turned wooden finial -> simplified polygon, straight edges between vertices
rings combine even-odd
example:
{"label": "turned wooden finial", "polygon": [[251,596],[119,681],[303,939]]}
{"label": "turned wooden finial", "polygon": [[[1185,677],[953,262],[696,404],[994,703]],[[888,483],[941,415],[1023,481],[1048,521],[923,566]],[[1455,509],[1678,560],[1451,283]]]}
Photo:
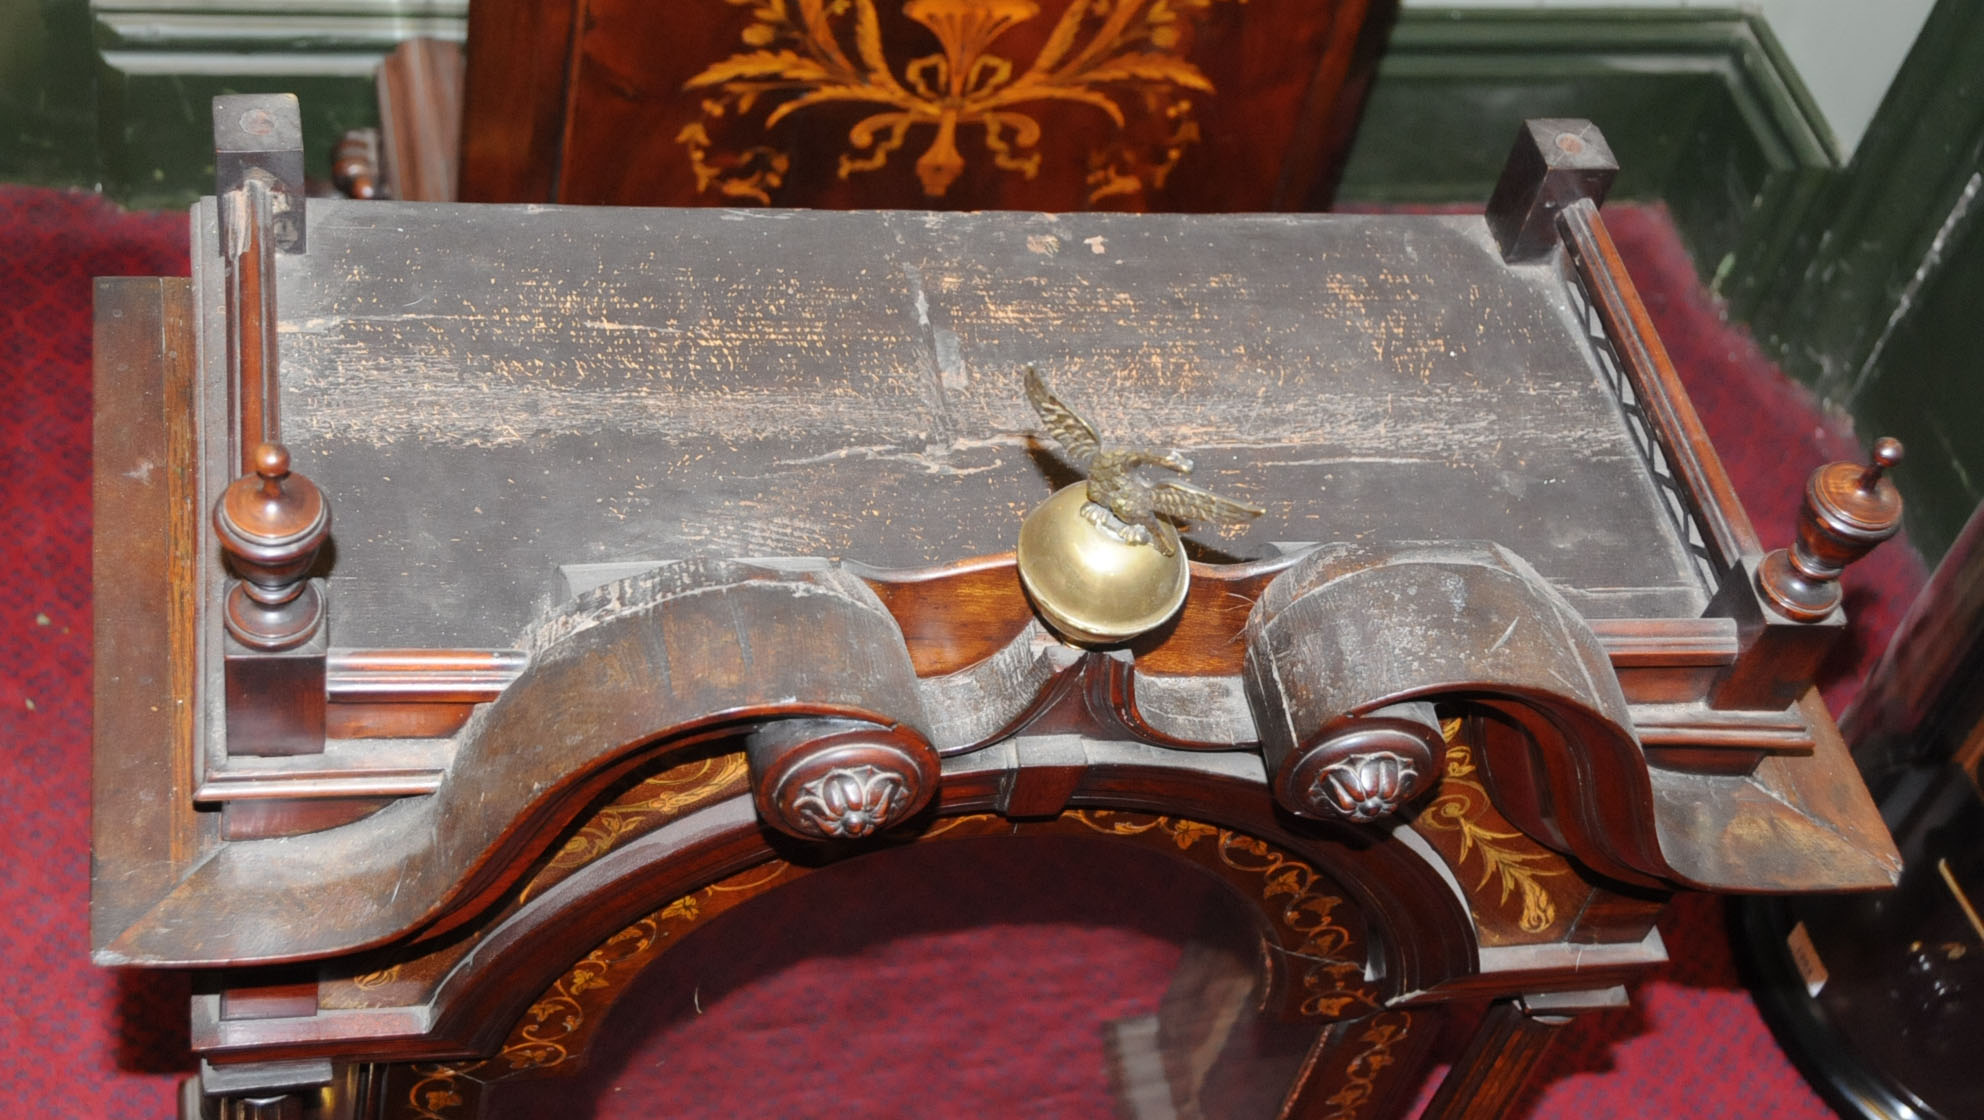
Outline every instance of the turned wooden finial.
{"label": "turned wooden finial", "polygon": [[1898,532],[1904,502],[1886,472],[1903,459],[1903,444],[1885,436],[1875,442],[1867,465],[1836,461],[1815,470],[1809,478],[1794,545],[1766,555],[1758,574],[1758,584],[1778,612],[1798,621],[1816,621],[1828,615],[1840,602],[1839,578],[1843,569]]}
{"label": "turned wooden finial", "polygon": [[228,595],[225,618],[229,633],[246,645],[267,651],[290,648],[308,640],[322,623],[323,602],[305,576],[329,534],[330,510],[317,487],[304,476],[291,471],[288,450],[279,443],[261,443],[250,455],[254,473],[240,476],[225,489],[214,510],[214,525],[239,581]]}

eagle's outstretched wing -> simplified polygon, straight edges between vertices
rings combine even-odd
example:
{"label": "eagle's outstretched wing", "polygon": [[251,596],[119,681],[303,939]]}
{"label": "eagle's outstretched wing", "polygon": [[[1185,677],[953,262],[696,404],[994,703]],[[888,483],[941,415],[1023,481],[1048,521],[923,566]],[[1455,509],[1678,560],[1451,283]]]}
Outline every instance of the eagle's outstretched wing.
{"label": "eagle's outstretched wing", "polygon": [[1198,522],[1236,522],[1248,520],[1261,515],[1264,509],[1218,495],[1187,483],[1166,481],[1154,485],[1151,490],[1151,504],[1156,511],[1182,520]]}
{"label": "eagle's outstretched wing", "polygon": [[1026,396],[1051,436],[1065,448],[1077,465],[1087,467],[1100,448],[1100,439],[1092,427],[1051,393],[1034,367],[1029,364],[1024,371]]}

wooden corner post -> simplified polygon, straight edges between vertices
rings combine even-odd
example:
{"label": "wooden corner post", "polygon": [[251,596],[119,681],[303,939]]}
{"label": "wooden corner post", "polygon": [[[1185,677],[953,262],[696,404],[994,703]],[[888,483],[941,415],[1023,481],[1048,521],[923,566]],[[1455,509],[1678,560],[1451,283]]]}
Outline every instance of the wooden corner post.
{"label": "wooden corner post", "polygon": [[1507,263],[1523,263],[1544,257],[1558,245],[1557,214],[1578,199],[1589,199],[1594,206],[1602,204],[1619,167],[1600,130],[1587,119],[1545,118],[1524,121],[1488,204],[1485,217]]}
{"label": "wooden corner post", "polygon": [[287,449],[281,443],[276,317],[277,256],[303,252],[308,242],[303,186],[300,111],[294,95],[227,95],[213,99],[217,190],[226,278],[225,310],[233,455],[242,473],[221,493],[213,509],[213,525],[234,577],[223,614],[227,751],[236,755],[292,755],[321,753],[325,739],[327,639],[324,584],[308,575],[329,535],[330,511],[325,499],[305,476],[292,470]]}

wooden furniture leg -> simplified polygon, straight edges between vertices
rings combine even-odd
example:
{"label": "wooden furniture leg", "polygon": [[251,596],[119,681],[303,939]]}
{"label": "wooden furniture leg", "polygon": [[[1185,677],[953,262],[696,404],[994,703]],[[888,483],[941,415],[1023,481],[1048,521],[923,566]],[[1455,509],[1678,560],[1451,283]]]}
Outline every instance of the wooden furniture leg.
{"label": "wooden furniture leg", "polygon": [[1335,1024],[1321,1034],[1305,1060],[1293,1090],[1277,1114],[1278,1120],[1322,1120],[1327,1117],[1404,1115],[1421,1081],[1431,1044],[1438,1037],[1438,1016],[1390,1009],[1365,1018]]}
{"label": "wooden furniture leg", "polygon": [[1470,1119],[1479,1120],[1504,1116],[1565,1019],[1561,1017],[1537,1018],[1526,1013],[1515,999],[1492,1003],[1463,1054],[1456,1062],[1425,1111],[1424,1120]]}
{"label": "wooden furniture leg", "polygon": [[1490,1006],[1465,1049],[1423,1113],[1422,1120],[1490,1120],[1506,1115],[1560,1028],[1577,1012],[1622,1006],[1626,1001],[1624,988],[1611,988],[1600,992],[1558,993],[1497,1001]]}

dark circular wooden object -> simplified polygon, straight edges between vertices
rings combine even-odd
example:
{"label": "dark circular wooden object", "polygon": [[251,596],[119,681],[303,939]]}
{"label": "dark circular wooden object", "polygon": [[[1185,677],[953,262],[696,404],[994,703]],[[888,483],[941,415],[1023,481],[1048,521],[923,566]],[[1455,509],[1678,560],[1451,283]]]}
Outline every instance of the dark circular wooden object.
{"label": "dark circular wooden object", "polygon": [[753,732],[747,741],[755,804],[762,819],[776,829],[799,838],[815,840],[852,840],[872,835],[911,818],[928,804],[938,785],[938,755],[929,741],[901,724],[892,727],[851,719],[794,718],[770,723]]}
{"label": "dark circular wooden object", "polygon": [[1767,554],[1758,572],[1758,585],[1778,611],[1797,621],[1817,621],[1829,615],[1842,600],[1838,579],[1845,568],[1897,533],[1904,503],[1886,472],[1903,460],[1903,446],[1898,440],[1885,436],[1875,442],[1868,465],[1839,461],[1820,467],[1809,477],[1793,546]]}
{"label": "dark circular wooden object", "polygon": [[324,613],[322,597],[305,577],[330,532],[330,509],[317,488],[307,477],[291,471],[288,450],[279,443],[262,443],[253,452],[254,473],[238,478],[225,489],[214,510],[214,524],[231,567],[240,578],[226,597],[225,621],[230,634],[243,643],[260,650],[288,649],[309,640],[321,625]]}
{"label": "dark circular wooden object", "polygon": [[1445,744],[1433,704],[1422,701],[1394,705],[1332,725],[1282,760],[1273,777],[1276,798],[1284,807],[1303,817],[1367,823],[1387,817],[1435,783]]}

